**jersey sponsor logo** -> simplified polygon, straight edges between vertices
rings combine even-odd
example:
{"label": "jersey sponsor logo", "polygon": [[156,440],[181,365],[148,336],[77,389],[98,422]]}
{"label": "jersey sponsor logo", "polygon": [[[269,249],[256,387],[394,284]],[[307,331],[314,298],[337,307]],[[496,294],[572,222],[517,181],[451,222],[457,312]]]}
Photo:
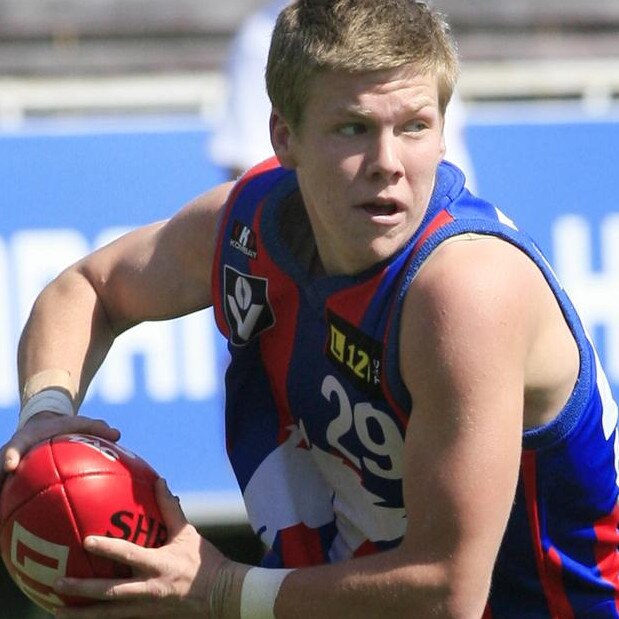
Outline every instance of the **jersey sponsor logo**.
{"label": "jersey sponsor logo", "polygon": [[256,236],[252,229],[235,219],[232,228],[232,232],[230,242],[230,246],[252,259],[256,259],[257,255],[257,245]]}
{"label": "jersey sponsor logo", "polygon": [[224,272],[224,308],[227,322],[230,328],[230,340],[232,344],[239,346],[245,345],[262,332],[274,325],[274,315],[268,300],[268,280],[238,272],[226,264]]}
{"label": "jersey sponsor logo", "polygon": [[340,368],[356,387],[373,396],[379,396],[381,392],[382,343],[373,339],[356,327],[329,310],[327,314],[328,324],[328,330],[326,346],[326,356]]}

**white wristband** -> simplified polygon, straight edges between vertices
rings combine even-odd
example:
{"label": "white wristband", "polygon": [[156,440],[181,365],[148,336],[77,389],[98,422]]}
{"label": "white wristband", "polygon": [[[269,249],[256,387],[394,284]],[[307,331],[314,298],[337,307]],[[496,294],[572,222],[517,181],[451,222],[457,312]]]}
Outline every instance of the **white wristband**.
{"label": "white wristband", "polygon": [[274,608],[276,599],[284,578],[294,570],[290,569],[270,569],[253,567],[246,574],[242,584],[240,614],[241,619],[275,619]]}
{"label": "white wristband", "polygon": [[74,416],[75,414],[72,399],[63,391],[50,388],[41,391],[29,398],[19,413],[19,418],[18,429],[23,428],[27,421],[39,412],[47,411],[63,415]]}

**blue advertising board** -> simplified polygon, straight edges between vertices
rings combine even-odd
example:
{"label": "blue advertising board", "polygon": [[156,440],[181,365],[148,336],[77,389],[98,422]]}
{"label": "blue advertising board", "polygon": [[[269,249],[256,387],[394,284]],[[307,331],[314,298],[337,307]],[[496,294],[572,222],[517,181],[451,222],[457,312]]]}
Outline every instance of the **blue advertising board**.
{"label": "blue advertising board", "polygon": [[619,199],[614,183],[619,171],[619,110],[610,111],[603,117],[588,118],[579,106],[557,108],[545,106],[525,105],[519,107],[501,108],[472,115],[467,131],[468,141],[478,178],[478,192],[485,198],[495,203],[513,219],[520,228],[527,230],[544,252],[577,307],[590,334],[594,339],[616,398],[619,394]]}
{"label": "blue advertising board", "polygon": [[[66,265],[130,228],[171,215],[187,200],[224,179],[224,174],[208,158],[209,127],[202,120],[176,119],[87,122],[32,122],[17,130],[0,133],[0,441],[4,442],[14,430],[18,404],[15,356],[18,338],[37,292]],[[467,127],[467,140],[475,169],[479,193],[496,204],[537,240],[579,307],[600,350],[614,391],[619,395],[619,204],[613,189],[618,166],[619,118],[586,119],[580,111],[543,114],[536,108],[500,108],[493,112],[472,110]],[[142,325],[120,336],[92,385],[82,411],[90,416],[103,417],[123,431],[122,443],[147,459],[168,481],[192,519],[204,523],[242,521],[244,512],[236,484],[225,455],[222,389],[227,353],[209,312],[201,312],[180,320]]]}
{"label": "blue advertising board", "polygon": [[[209,162],[207,155],[208,128],[197,120],[150,120],[146,121],[82,123],[35,123],[19,131],[0,133],[0,440],[5,441],[14,430],[18,404],[15,356],[18,338],[35,296],[48,281],[77,258],[133,227],[171,216],[183,203],[224,179],[224,173]],[[89,391],[82,410],[86,415],[103,418],[122,430],[122,444],[143,456],[167,479],[172,491],[182,496],[186,511],[195,519],[205,523],[243,519],[242,502],[225,455],[222,388],[227,353],[209,312],[202,312],[179,320],[141,325],[119,337]]]}

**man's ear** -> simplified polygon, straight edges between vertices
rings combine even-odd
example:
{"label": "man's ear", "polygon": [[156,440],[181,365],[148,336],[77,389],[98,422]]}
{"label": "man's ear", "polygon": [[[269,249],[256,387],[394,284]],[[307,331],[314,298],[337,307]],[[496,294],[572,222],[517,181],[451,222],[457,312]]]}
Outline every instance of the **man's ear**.
{"label": "man's ear", "polygon": [[281,164],[284,168],[293,169],[296,167],[296,161],[293,152],[292,142],[293,140],[292,132],[287,121],[280,112],[273,107],[269,121],[271,142],[275,153]]}

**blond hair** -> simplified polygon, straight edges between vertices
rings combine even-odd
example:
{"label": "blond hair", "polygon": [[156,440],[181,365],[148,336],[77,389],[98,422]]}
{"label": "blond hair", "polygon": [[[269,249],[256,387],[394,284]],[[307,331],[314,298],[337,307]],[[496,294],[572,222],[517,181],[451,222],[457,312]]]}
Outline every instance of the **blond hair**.
{"label": "blond hair", "polygon": [[439,88],[439,105],[443,117],[457,80],[459,68],[456,44],[442,15],[429,7],[426,3],[412,0],[297,0],[283,10],[278,17],[272,39],[266,71],[267,90],[273,105],[295,130],[300,127],[313,75],[325,71],[356,73],[394,69],[408,64],[421,74],[437,74]]}

